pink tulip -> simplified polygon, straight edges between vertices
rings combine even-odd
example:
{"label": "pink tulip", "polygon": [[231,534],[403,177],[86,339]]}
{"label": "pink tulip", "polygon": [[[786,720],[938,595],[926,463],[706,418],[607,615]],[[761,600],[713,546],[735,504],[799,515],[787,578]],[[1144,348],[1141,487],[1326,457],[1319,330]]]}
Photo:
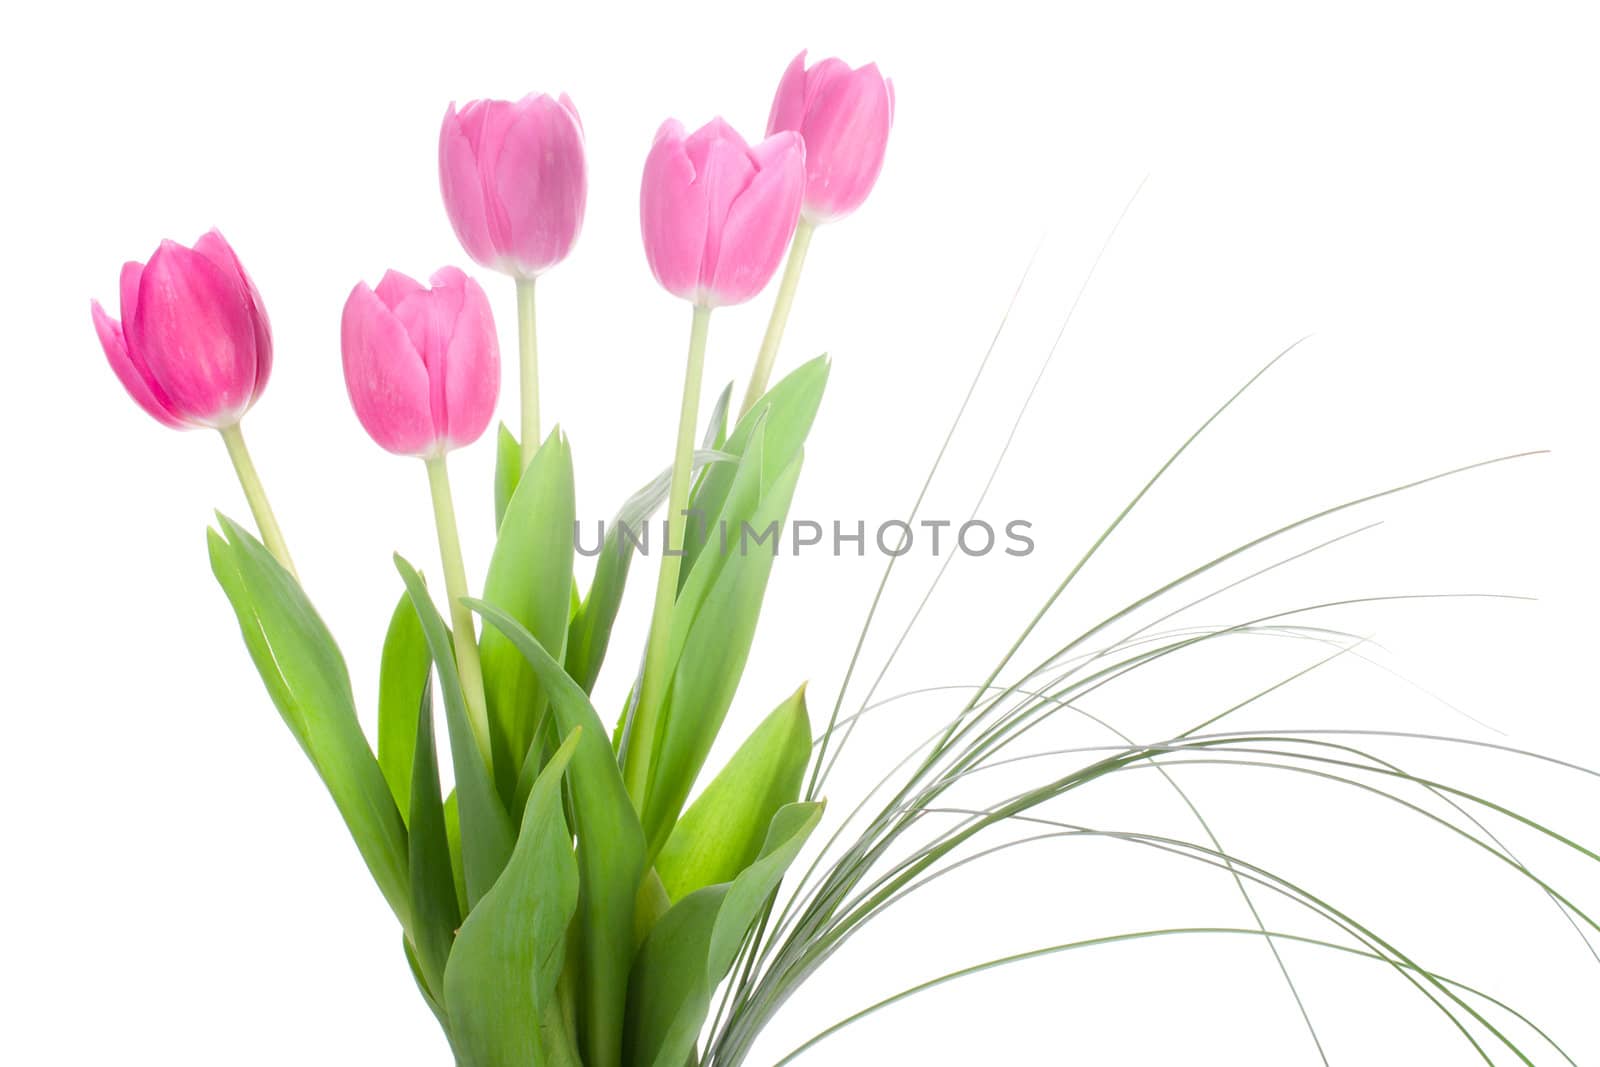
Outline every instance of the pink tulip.
{"label": "pink tulip", "polygon": [[780,131],[797,131],[804,137],[806,152],[806,182],[802,212],[807,221],[820,224],[842,218],[858,208],[870,192],[880,172],[893,119],[894,101],[893,86],[872,63],[855,70],[839,59],[828,58],[807,69],[804,50],[791,63],[781,81],[772,106],[767,129],[769,136]]}
{"label": "pink tulip", "polygon": [[645,165],[641,193],[641,226],[648,262],[657,280],[671,293],[707,307],[742,303],[756,295],[770,280],[796,228],[804,179],[804,147],[797,133],[780,133],[752,147],[719,117],[688,136],[679,122],[670,119],[659,129]]}
{"label": "pink tulip", "polygon": [[379,445],[394,453],[432,458],[475,441],[488,425],[497,399],[500,379],[498,343],[488,301],[480,286],[454,267],[445,267],[431,276],[431,289],[398,272],[388,271],[375,289],[359,282],[350,294],[341,317],[343,366],[349,396],[361,424]]}
{"label": "pink tulip", "polygon": [[228,243],[213,229],[189,248],[164,240],[146,264],[126,262],[121,273],[121,323],[109,317],[98,302],[91,302],[92,321],[113,370],[132,398],[157,421],[172,428],[210,427],[219,429],[235,425],[263,391],[270,373],[272,350],[270,328],[260,297]]}
{"label": "pink tulip", "polygon": [[565,258],[573,247],[583,222],[587,188],[583,130],[572,101],[564,94],[557,100],[547,95],[530,95],[517,102],[484,100],[470,102],[458,113],[453,103],[444,118],[439,141],[440,183],[446,210],[456,234],[470,256],[481,265],[520,278],[534,278]]}

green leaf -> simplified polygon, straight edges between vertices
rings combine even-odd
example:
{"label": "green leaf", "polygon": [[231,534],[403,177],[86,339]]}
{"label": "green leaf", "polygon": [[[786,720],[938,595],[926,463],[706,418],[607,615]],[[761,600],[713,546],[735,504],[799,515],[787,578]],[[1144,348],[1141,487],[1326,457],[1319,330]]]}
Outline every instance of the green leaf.
{"label": "green leaf", "polygon": [[729,382],[724,387],[714,403],[709,416],[701,447],[708,450],[721,450],[727,439],[727,418],[730,405],[733,383]]}
{"label": "green leaf", "polygon": [[[751,544],[743,549],[733,540],[719,568],[699,604],[693,602],[694,587],[687,588],[672,616],[674,642],[681,629],[685,634],[668,689],[642,818],[651,857],[660,849],[678,817],[733,700],[753,639],[775,552]],[[803,457],[797,454],[789,466],[777,476],[755,509],[752,524],[757,531],[783,522],[800,472]],[[745,463],[758,464],[761,457],[751,453]],[[715,557],[705,558],[700,569],[707,569]],[[693,611],[689,620],[680,616]]]}
{"label": "green leaf", "polygon": [[704,1024],[713,992],[730,970],[742,941],[822,815],[822,802],[788,804],[775,814],[758,859],[732,881],[702,888],[688,895],[661,918],[640,951],[630,979],[629,1008],[625,1046],[630,1067],[682,1067],[694,1055],[696,1038]]}
{"label": "green leaf", "polygon": [[[612,628],[619,610],[629,568],[635,550],[633,540],[621,532],[625,529],[642,533],[643,525],[667,498],[671,472],[669,467],[632,495],[606,527],[589,592],[570,624],[565,661],[566,672],[587,692],[592,692],[606,653]],[[736,464],[738,457],[712,449],[702,449],[693,453],[693,470],[703,472],[720,463]]]}
{"label": "green leaf", "polygon": [[458,796],[462,861],[466,892],[465,902],[469,912],[492,886],[510,856],[514,842],[514,827],[490,780],[489,771],[480,754],[468,720],[449,634],[416,571],[398,554],[394,558],[423,629],[443,691]]}
{"label": "green leaf", "polygon": [[462,853],[461,830],[459,803],[456,791],[452,788],[446,797],[443,808],[447,840],[449,849],[453,881],[458,901],[468,900]]}
{"label": "green leaf", "polygon": [[550,1062],[540,1024],[554,997],[564,958],[567,927],[577,907],[580,879],[561,805],[561,781],[583,733],[575,728],[548,761],[530,793],[514,852],[502,875],[463,923],[444,975],[446,1003],[458,1062],[464,1067],[541,1067]]}
{"label": "green leaf", "polygon": [[756,859],[771,820],[780,808],[797,800],[813,743],[803,687],[771,713],[756,728],[678,822],[656,860],[655,868],[671,900],[676,901],[705,886],[730,881]]}
{"label": "green leaf", "polygon": [[[524,472],[506,509],[484,585],[484,599],[510,614],[558,660],[564,653],[570,606],[575,508],[571,452],[563,433],[554,430]],[[480,648],[494,759],[500,793],[508,802],[515,796],[518,777],[534,741],[534,730],[548,703],[537,675],[504,634],[490,629],[481,635]]]}
{"label": "green leaf", "polygon": [[418,710],[429,681],[431,659],[420,623],[407,595],[402,595],[392,615],[382,648],[378,705],[378,760],[401,814],[409,820],[414,745],[417,739]]}
{"label": "green leaf", "polygon": [[[786,469],[799,453],[818,411],[830,368],[827,356],[820,356],[801,365],[776,384],[742,417],[721,450],[742,457],[758,426],[764,425],[767,480]],[[691,500],[691,508],[698,509],[708,520],[721,512],[737,471],[730,465],[708,470]],[[700,555],[715,532],[714,525],[702,530],[692,521],[688,525],[680,582],[685,583]]]}
{"label": "green leaf", "polygon": [[278,710],[324,782],[373,877],[403,926],[409,929],[410,911],[406,829],[388,784],[359,724],[346,666],[332,637],[297,583],[252,535],[219,513],[223,536],[208,530],[208,544],[213,570],[235,611],[248,650]]}
{"label": "green leaf", "polygon": [[579,903],[582,988],[579,992],[579,1014],[584,1062],[588,1067],[620,1067],[620,1042],[633,944],[632,930],[635,900],[646,866],[643,834],[601,722],[583,690],[533,636],[509,614],[481,601],[467,600],[468,605],[510,640],[540,676],[560,731],[583,730],[572,761],[571,786],[581,890]]}
{"label": "green leaf", "polygon": [[410,883],[413,917],[410,939],[419,974],[434,1003],[443,1002],[445,967],[462,913],[455,886],[434,741],[431,687],[425,685],[416,716],[409,827]]}
{"label": "green leaf", "polygon": [[518,442],[504,423],[500,423],[496,437],[496,460],[494,480],[496,531],[502,525],[504,515],[520,479],[522,471],[521,450]]}

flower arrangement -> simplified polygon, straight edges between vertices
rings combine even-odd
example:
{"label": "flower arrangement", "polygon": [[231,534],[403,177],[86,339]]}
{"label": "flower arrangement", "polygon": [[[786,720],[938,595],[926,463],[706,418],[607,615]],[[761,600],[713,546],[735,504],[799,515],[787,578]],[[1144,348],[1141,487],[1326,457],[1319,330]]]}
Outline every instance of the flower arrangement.
{"label": "flower arrangement", "polygon": [[[825,842],[823,786],[863,709],[814,728],[803,685],[765,717],[713,775],[705,764],[737,694],[777,552],[733,550],[712,531],[765,530],[784,524],[829,374],[826,358],[805,361],[769,387],[814,230],[848,217],[867,200],[882,167],[894,117],[894,87],[876,68],[798,56],[781,77],[764,139],[752,144],[719,118],[691,131],[669,119],[644,159],[639,215],[646,261],[662,288],[691,307],[679,425],[666,471],[623,504],[601,543],[586,587],[577,571],[573,459],[567,438],[540,425],[536,280],[567,257],[581,233],[588,193],[583,120],[567,96],[450,105],[439,133],[439,182],[448,219],[470,259],[513,280],[518,328],[519,426],[495,435],[496,544],[480,583],[466,570],[448,469],[449,454],[482,438],[500,395],[501,363],[490,296],[459,268],[445,266],[423,283],[394,271],[352,287],[339,327],[344,376],[355,417],[380,448],[424,462],[438,535],[441,591],[398,555],[399,595],[383,642],[375,746],[362,727],[341,653],[300,581],[241,428],[270,379],[273,339],[263,300],[232,249],[216,230],[122,268],[119,321],[94,303],[92,321],[113,371],[137,404],[164,426],[218,430],[254,518],[255,533],[223,515],[208,533],[209,560],[267,692],[326,787],[402,932],[405,960],[460,1065],[736,1066],[784,1001],[866,923],[951,869],[1024,841],[1078,835],[1110,836],[1222,870],[1243,895],[1276,893],[1337,928],[1336,941],[1256,926],[1151,930],[1002,958],[933,979],[857,1014],[988,967],[1110,941],[1206,932],[1310,944],[1380,962],[1448,1017],[1487,1063],[1491,1046],[1531,1063],[1504,1015],[1533,1024],[1506,1004],[1427,969],[1373,930],[1304,888],[1225,851],[1203,819],[1204,841],[1106,831],[1044,818],[1042,804],[1115,775],[1186,764],[1235,763],[1315,775],[1379,794],[1460,834],[1524,876],[1587,937],[1600,928],[1575,901],[1535,874],[1470,812],[1491,809],[1590,861],[1600,857],[1575,841],[1482,797],[1406,771],[1336,731],[1228,731],[1229,708],[1164,741],[1077,750],[1081,764],[986,804],[949,799],[983,770],[1015,759],[1019,740],[1082,696],[1169,657],[1237,636],[1292,638],[1330,645],[1327,662],[1353,650],[1359,638],[1302,621],[1319,603],[1218,627],[1163,630],[1160,626],[1213,594],[1180,599],[1220,567],[1347,511],[1485,463],[1408,481],[1294,520],[1156,587],[1023,671],[1012,664],[1024,642],[1127,515],[1241,389],[1177,449],[1062,580],[972,697],[885,777],[882,807],[868,795]],[[753,301],[783,267],[774,304],[738,408],[730,385],[703,418],[704,366],[713,310]],[[642,530],[664,509],[652,611],[643,654],[618,666],[610,641]],[[606,663],[638,673],[611,730],[591,696]],[[973,852],[991,831],[1023,822],[1034,835]],[[785,1063],[836,1031],[834,1026],[792,1051]]]}

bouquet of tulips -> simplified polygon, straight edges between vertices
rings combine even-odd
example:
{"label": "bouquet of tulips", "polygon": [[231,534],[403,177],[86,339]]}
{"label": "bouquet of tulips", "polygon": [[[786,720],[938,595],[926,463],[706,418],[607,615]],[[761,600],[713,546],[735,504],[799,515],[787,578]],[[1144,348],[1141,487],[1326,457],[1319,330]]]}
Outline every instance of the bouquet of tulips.
{"label": "bouquet of tulips", "polygon": [[[1026,821],[1036,831],[1001,845],[1098,833],[1219,868],[1244,896],[1276,892],[1338,927],[1342,941],[1284,932],[1256,926],[1145,931],[1041,949],[1045,953],[1127,938],[1202,932],[1300,940],[1386,964],[1450,1017],[1479,1051],[1482,1028],[1526,1059],[1471,988],[1437,975],[1312,893],[1225,852],[1202,818],[1204,841],[1107,831],[1043,818],[1039,806],[1116,774],[1189,762],[1259,764],[1336,778],[1422,811],[1407,788],[1459,810],[1488,801],[1407,773],[1342,737],[1219,729],[1231,707],[1160,743],[1120,735],[1023,791],[955,806],[951,791],[1014,756],[1017,743],[1041,722],[1143,666],[1226,638],[1296,639],[1351,653],[1359,638],[1300,619],[1320,603],[1218,627],[1159,628],[1208,596],[1165,607],[1226,564],[1357,507],[1456,471],[1408,481],[1291,521],[1156,588],[1002,682],[1023,643],[1101,545],[1200,432],[1181,445],[1060,583],[984,683],[883,781],[895,786],[880,810],[864,799],[798,880],[784,880],[825,814],[820,791],[860,712],[842,717],[843,693],[815,739],[803,688],[764,717],[708,782],[706,761],[738,689],[829,364],[818,357],[768,387],[812,233],[862,205],[882,168],[895,105],[891,83],[876,70],[828,59],[807,67],[803,52],[782,76],[764,140],[752,145],[720,119],[691,132],[668,120],[645,157],[639,210],[646,259],[659,284],[692,308],[677,440],[648,469],[667,469],[619,506],[585,580],[576,572],[573,452],[564,435],[540,430],[535,283],[571,251],[583,222],[587,184],[583,125],[567,97],[475,102],[447,111],[439,137],[439,179],[449,220],[471,259],[515,281],[521,425],[495,439],[496,542],[481,582],[465,568],[447,467],[449,454],[484,435],[499,395],[501,368],[490,299],[476,282],[451,266],[422,283],[394,271],[350,291],[340,327],[344,374],[355,415],[379,447],[425,464],[441,554],[437,585],[397,556],[397,601],[382,646],[375,746],[362,726],[341,652],[300,582],[240,427],[269,380],[273,341],[263,301],[229,244],[214,230],[188,248],[171,242],[122,269],[120,322],[94,304],[93,322],[114,372],[139,406],[165,426],[219,431],[254,517],[255,532],[223,515],[208,533],[209,560],[272,702],[324,783],[403,934],[403,956],[460,1064],[478,1067],[737,1065],[771,1015],[868,920],[971,858],[981,834]],[[703,416],[703,366],[713,309],[749,302],[771,282],[788,253],[768,326],[737,408],[730,385]],[[635,555],[648,551],[653,517],[662,513],[652,614],[642,655],[610,655],[614,670],[635,671],[626,704],[605,714],[591,702]],[[1539,880],[1478,822],[1449,824],[1526,876],[1581,928],[1600,930],[1576,904]],[[869,1007],[875,1011],[914,991],[1035,952],[969,967]],[[1349,536],[1344,533],[1256,570],[1252,578]],[[1163,612],[1112,638],[1107,631],[1147,609]]]}

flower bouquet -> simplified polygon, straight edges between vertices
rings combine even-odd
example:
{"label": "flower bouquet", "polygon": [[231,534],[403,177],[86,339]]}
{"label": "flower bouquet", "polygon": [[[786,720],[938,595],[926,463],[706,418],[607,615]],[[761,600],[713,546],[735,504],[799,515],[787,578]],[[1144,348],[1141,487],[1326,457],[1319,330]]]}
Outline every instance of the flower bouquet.
{"label": "flower bouquet", "polygon": [[[644,161],[639,210],[644,252],[656,280],[691,309],[676,441],[642,442],[657,477],[638,488],[585,548],[575,508],[573,447],[540,423],[536,280],[565,259],[580,234],[588,191],[582,120],[566,96],[451,105],[439,133],[439,179],[447,215],[469,257],[515,282],[520,424],[494,435],[496,541],[480,581],[467,573],[447,460],[488,431],[501,386],[500,356],[489,296],[459,268],[443,267],[425,284],[394,271],[350,291],[340,326],[344,375],[355,416],[379,447],[423,461],[439,540],[438,581],[397,555],[396,601],[383,639],[374,742],[362,724],[342,654],[302,585],[241,429],[269,380],[273,341],[263,300],[228,243],[214,230],[188,248],[170,241],[122,271],[120,320],[94,304],[93,322],[114,372],[140,407],[166,426],[218,430],[254,518],[254,531],[222,514],[208,536],[210,564],[270,698],[325,785],[400,930],[403,957],[459,1063],[476,1067],[734,1067],[777,1010],[867,923],[949,871],[1029,841],[1103,836],[1219,870],[1249,907],[1254,925],[1151,929],[979,962],[884,999],[793,1049],[786,1063],[850,1022],[925,989],[1002,964],[1101,943],[1186,934],[1236,935],[1354,955],[1387,969],[1448,1020],[1484,1061],[1562,1048],[1511,1006],[1433,971],[1313,891],[1226,851],[1167,769],[1187,764],[1267,766],[1373,793],[1466,839],[1527,879],[1587,939],[1600,929],[1579,904],[1528,868],[1481,820],[1490,811],[1591,862],[1600,858],[1572,839],[1476,794],[1409,772],[1369,749],[1376,736],[1335,731],[1233,731],[1225,719],[1253,699],[1207,714],[1168,738],[1032,754],[1023,744],[1039,725],[1147,666],[1240,638],[1292,638],[1327,650],[1277,688],[1359,648],[1360,637],[1311,622],[1312,613],[1359,599],[1302,605],[1221,626],[1166,625],[1222,590],[1206,586],[1237,560],[1258,561],[1237,586],[1344,539],[1348,529],[1286,556],[1271,554],[1291,536],[1412,488],[1486,464],[1415,478],[1303,515],[1152,587],[1031,665],[1017,662],[1024,646],[1095,554],[1195,439],[1255,381],[1253,377],[1175,450],[1053,588],[985,680],[823,835],[828,776],[868,705],[814,722],[804,686],[764,716],[720,768],[706,763],[735,700],[830,367],[824,357],[800,363],[770,386],[808,248],[818,228],[846,219],[866,200],[881,170],[894,115],[894,87],[875,67],[798,56],[782,76],[763,141],[752,144],[719,119],[690,132],[673,120],[662,125]],[[1203,832],[1193,840],[1076,824],[1046,816],[1048,801],[1138,770],[1155,770],[1192,809]],[[768,325],[743,389],[724,388],[708,407],[703,373],[713,311],[753,300],[783,267]],[[644,649],[612,650],[610,640],[636,556],[658,557]],[[1019,792],[972,799],[984,770],[1042,756],[1069,759]],[[1334,929],[1316,934],[1269,928],[1253,901],[1280,896]],[[597,709],[594,685],[607,667],[633,680],[622,707]],[[1502,746],[1435,737],[1543,761]]]}

